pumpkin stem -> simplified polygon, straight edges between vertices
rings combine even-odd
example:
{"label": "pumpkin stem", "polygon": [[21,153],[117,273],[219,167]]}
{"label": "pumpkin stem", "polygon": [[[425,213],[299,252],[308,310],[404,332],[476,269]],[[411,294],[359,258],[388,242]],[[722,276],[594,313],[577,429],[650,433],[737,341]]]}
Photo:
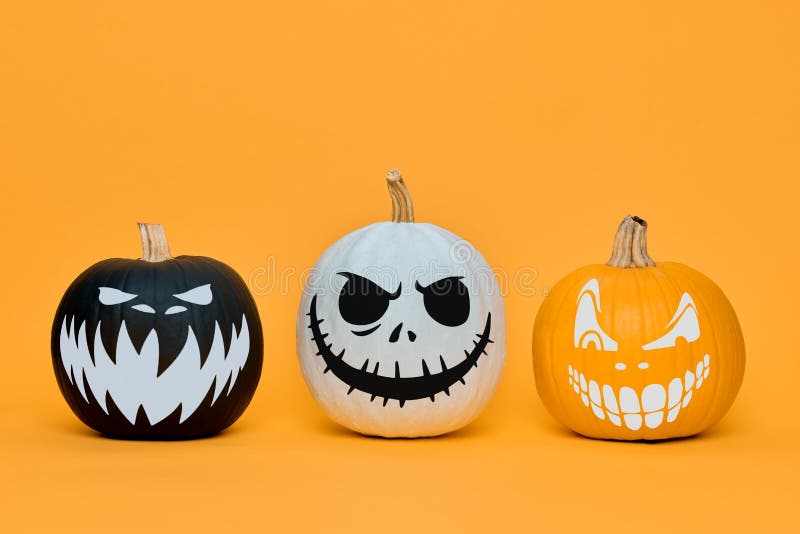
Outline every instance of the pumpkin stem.
{"label": "pumpkin stem", "polygon": [[391,169],[386,177],[388,187],[392,200],[392,222],[414,223],[414,219],[413,204],[407,187],[400,173],[397,169]]}
{"label": "pumpkin stem", "polygon": [[611,256],[607,263],[608,266],[623,268],[639,268],[655,266],[655,262],[648,256],[646,235],[647,229],[647,222],[639,217],[627,215],[621,223],[616,233]]}
{"label": "pumpkin stem", "polygon": [[143,254],[141,259],[148,262],[158,262],[167,260],[171,258],[169,247],[163,228],[160,224],[137,223],[141,234]]}

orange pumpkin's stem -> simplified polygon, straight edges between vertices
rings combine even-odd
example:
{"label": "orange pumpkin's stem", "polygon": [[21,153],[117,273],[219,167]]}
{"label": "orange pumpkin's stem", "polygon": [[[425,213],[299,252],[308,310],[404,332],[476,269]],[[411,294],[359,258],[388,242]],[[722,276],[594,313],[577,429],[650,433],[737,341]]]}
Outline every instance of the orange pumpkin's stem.
{"label": "orange pumpkin's stem", "polygon": [[655,262],[649,257],[647,250],[647,222],[639,217],[627,215],[619,226],[615,236],[611,258],[607,261],[608,266],[623,268],[639,268],[655,266]]}
{"label": "orange pumpkin's stem", "polygon": [[137,223],[141,234],[142,245],[143,251],[142,260],[150,262],[158,262],[167,260],[171,258],[169,247],[163,228],[160,224]]}
{"label": "orange pumpkin's stem", "polygon": [[397,169],[391,169],[386,177],[388,187],[392,200],[392,222],[414,223],[414,218],[413,205],[410,194],[400,173]]}

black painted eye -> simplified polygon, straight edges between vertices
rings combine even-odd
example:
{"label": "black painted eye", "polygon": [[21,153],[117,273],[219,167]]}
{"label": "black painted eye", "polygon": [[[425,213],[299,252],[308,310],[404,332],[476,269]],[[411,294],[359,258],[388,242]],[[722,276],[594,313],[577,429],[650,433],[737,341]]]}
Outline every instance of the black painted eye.
{"label": "black painted eye", "polygon": [[423,294],[425,308],[429,315],[440,324],[452,327],[462,325],[468,319],[470,310],[470,303],[468,291],[465,285],[460,281],[460,277],[448,277],[434,282],[426,287],[421,286],[417,281],[415,288]]}
{"label": "black painted eye", "polygon": [[396,299],[400,294],[400,286],[394,293],[390,293],[380,286],[368,279],[350,272],[336,273],[348,279],[340,291],[338,304],[340,313],[343,319],[349,323],[359,325],[366,325],[374,322],[381,318],[388,308],[390,301]]}

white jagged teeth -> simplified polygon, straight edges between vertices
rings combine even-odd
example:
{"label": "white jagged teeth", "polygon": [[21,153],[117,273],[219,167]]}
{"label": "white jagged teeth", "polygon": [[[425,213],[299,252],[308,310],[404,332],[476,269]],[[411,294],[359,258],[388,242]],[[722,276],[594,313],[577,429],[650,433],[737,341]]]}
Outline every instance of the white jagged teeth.
{"label": "white jagged teeth", "polygon": [[686,371],[685,376],[685,381],[684,388],[686,392],[691,391],[695,381],[695,377],[693,373],[690,371]]}
{"label": "white jagged teeth", "polygon": [[606,417],[605,416],[603,409],[596,405],[597,404],[592,403],[591,406],[593,412],[594,412],[595,416],[602,420]]}
{"label": "white jagged teeth", "polygon": [[603,397],[605,402],[605,406],[608,411],[614,413],[619,414],[619,409],[615,395],[613,389],[610,385],[603,385]]}
{"label": "white jagged teeth", "polygon": [[583,373],[581,373],[579,379],[580,383],[580,387],[583,393],[587,392],[587,382]]}
{"label": "white jagged teeth", "polygon": [[683,386],[682,382],[680,378],[675,378],[668,384],[668,407],[672,407],[680,402],[683,391]]}
{"label": "white jagged teeth", "polygon": [[704,367],[708,368],[710,364],[710,358],[709,354],[705,354],[704,358],[703,359]]}
{"label": "white jagged teeth", "polygon": [[622,410],[625,413],[637,413],[641,410],[637,393],[632,388],[625,386],[620,389],[620,399],[619,399]]}
{"label": "white jagged teeth", "polygon": [[642,408],[644,412],[653,412],[664,409],[667,397],[664,387],[659,384],[650,384],[643,389],[641,400]]}
{"label": "white jagged teeth", "polygon": [[642,416],[639,414],[629,414],[624,415],[625,424],[629,429],[633,430],[637,430],[641,428],[642,422]]}
{"label": "white jagged teeth", "polygon": [[662,423],[664,416],[664,412],[665,411],[661,410],[656,412],[645,414],[645,425],[649,428],[654,429],[658,427]]}
{"label": "white jagged teeth", "polygon": [[692,391],[688,391],[690,392],[687,392],[683,399],[682,406],[685,407],[688,405],[692,397]]}
{"label": "white jagged teeth", "polygon": [[602,404],[601,395],[599,386],[596,381],[592,380],[589,383],[589,395],[592,402],[600,407]]}
{"label": "white jagged teeth", "polygon": [[615,425],[617,426],[621,426],[622,424],[621,420],[619,415],[614,414],[610,412],[607,412],[609,420]]}

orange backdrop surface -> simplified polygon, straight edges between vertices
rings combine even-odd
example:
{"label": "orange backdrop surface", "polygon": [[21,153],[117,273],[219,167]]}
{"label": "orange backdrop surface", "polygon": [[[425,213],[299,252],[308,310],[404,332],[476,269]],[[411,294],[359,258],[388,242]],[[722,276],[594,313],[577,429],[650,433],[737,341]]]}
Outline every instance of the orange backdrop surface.
{"label": "orange backdrop surface", "polygon": [[[223,2],[29,2],[0,4],[0,168],[4,229],[1,275],[0,523],[21,530],[269,531],[312,530],[391,532],[472,530],[719,531],[798,525],[791,512],[800,497],[800,458],[797,211],[800,133],[800,13],[797,2]],[[420,220],[439,224],[475,243],[494,268],[527,277],[526,291],[508,287],[508,361],[498,392],[481,418],[464,430],[440,439],[392,440],[362,438],[328,422],[305,389],[295,355],[294,324],[302,273],[336,239],[355,228],[390,217],[390,203],[383,177],[391,165],[403,169]],[[261,384],[248,411],[232,429],[212,439],[178,443],[121,442],[102,438],[82,426],[62,400],[51,369],[48,331],[63,289],[88,265],[108,257],[140,255],[136,220],[164,224],[174,253],[211,255],[231,265],[252,285],[265,329],[265,366]],[[697,438],[653,444],[591,441],[564,430],[545,412],[535,392],[530,353],[532,323],[548,288],[575,267],[607,260],[615,227],[628,211],[650,221],[650,250],[655,259],[681,261],[707,274],[722,287],[738,312],[748,349],[748,366],[739,399],[720,425]]]}

